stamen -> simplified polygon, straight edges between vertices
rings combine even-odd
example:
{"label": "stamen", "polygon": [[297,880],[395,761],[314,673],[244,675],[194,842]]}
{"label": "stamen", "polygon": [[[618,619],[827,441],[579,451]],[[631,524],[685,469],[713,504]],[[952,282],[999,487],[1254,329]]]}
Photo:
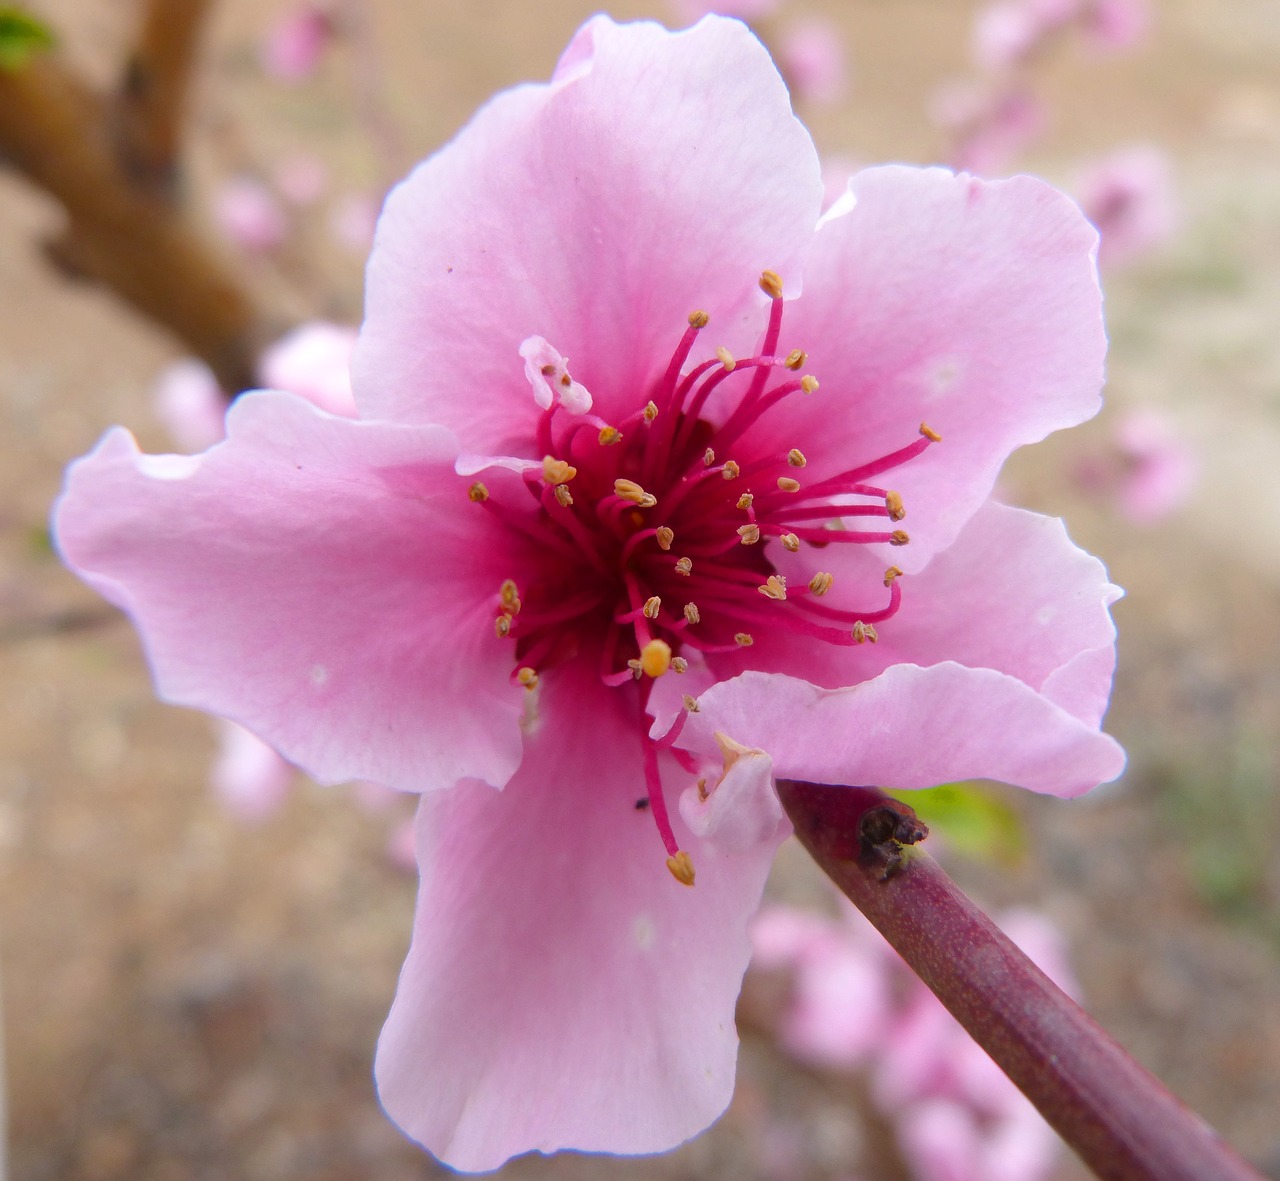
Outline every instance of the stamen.
{"label": "stamen", "polygon": [[759,283],[761,289],[770,299],[780,300],[783,294],[782,281],[775,271],[765,269],[760,276]]}
{"label": "stamen", "polygon": [[682,674],[688,671],[688,663],[686,659],[682,657],[677,656],[672,658],[671,665],[672,670],[678,674]]}
{"label": "stamen", "polygon": [[807,460],[803,453],[798,448],[793,448],[788,452],[787,459],[789,465],[798,468],[802,468],[806,466]]}
{"label": "stamen", "polygon": [[500,586],[500,601],[505,610],[514,615],[519,613],[521,606],[517,584],[511,579],[506,579]]}
{"label": "stamen", "polygon": [[894,530],[889,539],[889,544],[896,546],[903,546],[909,543],[910,537],[904,530]]}
{"label": "stamen", "polygon": [[797,348],[790,352],[784,362],[784,366],[791,371],[797,371],[804,366],[807,361],[807,354],[802,350]]}
{"label": "stamen", "polygon": [[749,633],[739,632],[734,635],[735,642],[741,647],[748,647],[754,645],[754,639]]}
{"label": "stamen", "polygon": [[577,474],[577,469],[566,462],[547,454],[542,463],[543,478],[548,484],[555,485],[563,484],[574,478]]}
{"label": "stamen", "polygon": [[562,507],[568,508],[574,503],[573,498],[566,485],[560,484],[555,486],[554,490],[554,494],[557,501]]}
{"label": "stamen", "polygon": [[709,467],[715,463],[715,453],[712,448],[708,447],[704,453],[703,460],[705,466]]}
{"label": "stamen", "polygon": [[652,639],[645,645],[641,651],[639,663],[642,671],[651,678],[656,678],[665,674],[670,667],[672,658],[672,651],[669,644],[665,641],[660,639]]}
{"label": "stamen", "polygon": [[693,697],[687,694],[682,694],[682,702],[685,710],[690,713],[694,713],[699,712],[700,708],[698,701]]}
{"label": "stamen", "polygon": [[495,633],[499,639],[505,639],[510,635],[513,619],[511,614],[505,612],[496,617],[495,622]]}
{"label": "stamen", "polygon": [[780,540],[784,548],[790,552],[799,552],[800,541],[797,535],[793,533],[786,533],[781,535]]}
{"label": "stamen", "polygon": [[715,355],[722,365],[725,372],[732,372],[736,366],[736,361],[728,349],[723,346],[718,346],[715,351]]}
{"label": "stamen", "polygon": [[536,687],[539,678],[537,673],[532,667],[524,666],[517,670],[516,675],[516,679],[518,683],[527,689],[531,690]]}
{"label": "stamen", "polygon": [[906,516],[901,494],[895,491],[888,491],[885,496],[885,505],[891,520],[898,521]]}
{"label": "stamen", "polygon": [[674,878],[683,885],[693,887],[695,879],[695,871],[691,857],[687,852],[682,850],[667,858],[666,865]]}
{"label": "stamen", "polygon": [[686,556],[678,559],[674,568],[676,573],[685,576],[691,575],[693,564],[691,558]]}
{"label": "stamen", "polygon": [[785,600],[787,596],[786,587],[786,579],[778,575],[770,575],[764,584],[758,587],[759,593],[769,598],[780,601]]}
{"label": "stamen", "polygon": [[739,498],[735,506],[738,510],[746,510],[751,508],[754,500],[753,494],[748,492],[743,494]]}
{"label": "stamen", "polygon": [[684,618],[690,625],[699,623],[701,619],[700,612],[696,604],[690,602],[685,604],[683,611]]}
{"label": "stamen", "polygon": [[742,545],[751,545],[759,542],[761,534],[759,526],[754,523],[741,526],[737,529]]}
{"label": "stamen", "polygon": [[709,322],[709,316],[706,311],[697,310],[689,314],[688,322],[691,327],[698,330],[705,328]]}
{"label": "stamen", "polygon": [[777,487],[782,491],[790,493],[794,493],[799,491],[801,486],[798,481],[790,477],[779,477],[777,481]]}
{"label": "stamen", "polygon": [[622,436],[621,432],[615,427],[611,426],[606,426],[600,429],[598,437],[598,442],[603,446],[610,446],[616,444],[621,440]]}
{"label": "stamen", "polygon": [[937,432],[928,426],[927,423],[921,422],[919,429],[919,433],[927,439],[935,443],[942,441],[942,436]]}
{"label": "stamen", "polygon": [[670,550],[674,540],[674,531],[665,525],[657,529],[655,539],[660,549],[666,552]]}
{"label": "stamen", "polygon": [[738,478],[741,470],[738,464],[732,460],[728,460],[724,465],[722,471],[722,476],[726,481]]}
{"label": "stamen", "polygon": [[627,479],[619,478],[614,481],[614,494],[620,498],[642,507],[653,507],[657,502],[656,497],[646,492],[639,484]]}
{"label": "stamen", "polygon": [[855,643],[860,645],[865,642],[876,643],[879,638],[874,627],[859,620],[852,627],[852,638]]}
{"label": "stamen", "polygon": [[833,574],[826,572],[817,572],[811,579],[808,585],[810,590],[816,595],[821,596],[826,594],[833,584],[834,580]]}
{"label": "stamen", "polygon": [[659,409],[651,399],[646,405],[643,411],[643,418],[646,423],[650,424],[658,417]]}
{"label": "stamen", "polygon": [[481,503],[489,499],[489,493],[487,487],[481,482],[475,482],[468,488],[468,496],[471,502],[476,503]]}
{"label": "stamen", "polygon": [[903,575],[903,571],[895,566],[891,566],[885,571],[883,583],[886,588],[890,587],[897,578]]}
{"label": "stamen", "polygon": [[800,379],[800,386],[803,392],[807,394],[812,394],[817,391],[819,387],[819,380],[811,375],[806,375]]}
{"label": "stamen", "polygon": [[658,618],[661,606],[661,598],[655,595],[648,598],[645,602],[642,609],[643,615],[650,620]]}

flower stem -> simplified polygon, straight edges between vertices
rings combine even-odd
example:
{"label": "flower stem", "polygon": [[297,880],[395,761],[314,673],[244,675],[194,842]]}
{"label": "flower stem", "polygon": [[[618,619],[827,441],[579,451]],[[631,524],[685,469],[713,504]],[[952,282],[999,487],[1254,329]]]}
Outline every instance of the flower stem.
{"label": "flower stem", "polygon": [[915,843],[927,833],[910,808],[874,789],[778,781],[778,793],[803,845],[840,889],[856,905],[1097,1176],[1107,1181],[1262,1181],[1261,1175],[1243,1161],[1202,1118],[1187,1108],[1126,1053],[1027,958]]}

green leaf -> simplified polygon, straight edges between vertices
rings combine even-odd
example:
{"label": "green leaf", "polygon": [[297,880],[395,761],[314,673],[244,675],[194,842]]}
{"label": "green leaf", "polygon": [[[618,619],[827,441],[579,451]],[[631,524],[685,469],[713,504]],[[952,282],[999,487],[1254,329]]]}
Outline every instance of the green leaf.
{"label": "green leaf", "polygon": [[961,782],[920,790],[888,793],[912,806],[924,822],[956,852],[976,859],[1014,864],[1025,854],[1025,835],[1021,819],[1014,809],[987,789],[975,783]]}
{"label": "green leaf", "polygon": [[24,11],[14,6],[0,4],[0,69],[14,71],[23,66],[32,55],[52,49],[56,41],[49,28]]}

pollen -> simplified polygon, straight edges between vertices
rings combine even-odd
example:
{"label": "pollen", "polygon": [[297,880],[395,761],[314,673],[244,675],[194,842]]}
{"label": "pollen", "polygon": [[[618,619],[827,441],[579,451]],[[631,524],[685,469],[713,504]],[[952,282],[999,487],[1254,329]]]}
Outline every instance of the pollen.
{"label": "pollen", "polygon": [[785,492],[792,493],[799,491],[800,487],[800,483],[796,480],[790,477],[779,477],[777,481],[777,485],[780,490]]}
{"label": "pollen", "polygon": [[561,506],[566,508],[572,506],[573,502],[573,497],[566,485],[560,484],[555,486],[554,490],[554,494],[557,501]]}
{"label": "pollen", "polygon": [[801,380],[801,387],[804,393],[811,394],[817,391],[819,387],[818,379],[810,375],[805,375]]}
{"label": "pollen", "polygon": [[753,523],[738,527],[737,532],[743,545],[750,545],[758,543],[761,537],[759,526]]}
{"label": "pollen", "polygon": [[704,453],[703,461],[705,466],[709,467],[715,463],[715,453],[712,448],[708,447]]}
{"label": "pollen", "polygon": [[742,647],[751,647],[754,643],[754,638],[749,633],[743,632],[739,632],[734,634],[734,639],[737,644]]}
{"label": "pollen", "polygon": [[761,275],[759,281],[760,288],[770,299],[777,300],[782,298],[783,290],[781,278],[773,270],[764,270]]}
{"label": "pollen", "polygon": [[721,363],[726,372],[732,372],[736,366],[736,360],[727,348],[723,346],[718,346],[715,351],[715,356]]}
{"label": "pollen", "polygon": [[804,366],[807,360],[807,355],[802,349],[794,349],[787,357],[784,362],[785,367],[792,371],[797,371]]}
{"label": "pollen", "polygon": [[655,402],[651,400],[646,403],[643,412],[644,421],[650,425],[658,416],[659,410]]}
{"label": "pollen", "polygon": [[736,479],[740,474],[740,467],[734,460],[727,460],[724,465],[722,472],[722,476],[726,481]]}
{"label": "pollen", "polygon": [[495,633],[499,639],[505,639],[510,635],[513,619],[511,614],[504,612],[496,617],[495,622]]}
{"label": "pollen", "polygon": [[890,519],[894,521],[901,521],[906,515],[901,494],[895,491],[888,491],[885,497],[885,503]]}
{"label": "pollen", "polygon": [[739,498],[735,506],[738,510],[746,510],[752,507],[754,499],[753,493],[743,493]]}
{"label": "pollen", "polygon": [[674,531],[665,525],[657,529],[655,539],[660,549],[666,552],[670,550],[674,540]]}
{"label": "pollen", "polygon": [[834,580],[833,573],[819,571],[810,580],[808,585],[811,592],[818,596],[825,595],[833,584]]}
{"label": "pollen", "polygon": [[538,674],[532,667],[524,666],[517,670],[516,679],[520,685],[527,689],[532,690],[538,683]]}
{"label": "pollen", "polygon": [[685,851],[681,850],[674,855],[667,858],[666,864],[673,877],[682,885],[693,887],[695,879],[695,869],[690,855]]}
{"label": "pollen", "polygon": [[790,552],[798,552],[800,545],[800,539],[795,533],[785,533],[780,536],[780,540],[784,548]]}
{"label": "pollen", "polygon": [[903,572],[901,569],[895,566],[890,566],[885,572],[883,582],[886,588],[890,587],[896,578],[902,576]]}
{"label": "pollen", "polygon": [[904,530],[895,530],[890,537],[890,544],[896,546],[903,546],[909,543],[910,537]]}
{"label": "pollen", "polygon": [[661,598],[655,595],[647,599],[644,604],[642,610],[642,614],[650,620],[658,618],[661,606]]}
{"label": "pollen", "polygon": [[603,446],[610,446],[616,444],[621,440],[622,436],[621,432],[615,427],[606,425],[599,431],[598,440],[599,444]]}
{"label": "pollen", "polygon": [[806,466],[807,460],[804,454],[797,448],[792,448],[788,453],[787,458],[788,464],[793,467],[802,468]]}
{"label": "pollen", "polygon": [[924,422],[921,422],[919,429],[920,434],[932,442],[941,442],[943,437]]}
{"label": "pollen", "polygon": [[690,625],[700,623],[701,617],[699,609],[695,603],[690,602],[685,604],[683,611],[684,618]]}
{"label": "pollen", "polygon": [[700,330],[706,327],[709,322],[709,316],[707,312],[700,310],[696,310],[688,316],[688,322],[691,327]]}
{"label": "pollen", "polygon": [[505,579],[501,585],[499,594],[501,603],[504,609],[514,615],[519,613],[521,606],[517,584],[511,579]]}
{"label": "pollen", "polygon": [[577,469],[566,462],[548,455],[544,457],[542,466],[544,479],[548,484],[557,485],[566,483],[577,475]]}
{"label": "pollen", "polygon": [[759,593],[769,598],[780,601],[785,600],[787,596],[785,578],[778,575],[770,575],[764,584],[758,587]]}
{"label": "pollen", "polygon": [[684,674],[688,668],[688,663],[686,659],[682,657],[677,656],[672,658],[671,665],[672,670],[678,674]]}
{"label": "pollen", "polygon": [[693,563],[691,558],[685,556],[678,559],[674,568],[676,573],[686,576],[690,576],[693,568]]}
{"label": "pollen", "polygon": [[878,639],[878,635],[874,627],[859,620],[853,624],[851,635],[854,642],[860,645],[865,642],[876,643]]}
{"label": "pollen", "polygon": [[669,670],[672,659],[672,651],[670,646],[666,641],[654,638],[645,644],[640,653],[640,666],[643,673],[654,679],[663,675]]}
{"label": "pollen", "polygon": [[468,499],[474,503],[481,503],[489,499],[489,493],[487,487],[481,482],[475,482],[468,488]]}
{"label": "pollen", "polygon": [[648,493],[638,484],[628,479],[619,478],[614,481],[614,492],[619,498],[633,503],[641,507],[653,507],[657,502],[656,497]]}

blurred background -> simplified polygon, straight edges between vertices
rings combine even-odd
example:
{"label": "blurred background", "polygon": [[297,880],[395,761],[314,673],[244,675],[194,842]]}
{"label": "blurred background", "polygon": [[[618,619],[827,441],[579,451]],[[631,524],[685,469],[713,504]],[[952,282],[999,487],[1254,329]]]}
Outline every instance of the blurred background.
{"label": "blurred background", "polygon": [[[1280,87],[1280,5],[1271,0],[976,4],[965,0],[757,1],[751,20],[792,80],[796,104],[839,184],[859,164],[893,160],[960,164],[985,175],[1035,171],[1075,195],[1101,227],[1111,346],[1108,405],[1096,421],[1013,458],[1002,486],[1006,499],[1066,518],[1073,538],[1105,560],[1128,596],[1116,606],[1121,660],[1108,727],[1131,752],[1125,779],[1070,804],[992,787],[957,790],[921,805],[948,869],[990,910],[1029,909],[1064,950],[1087,1007],[1123,1044],[1255,1161],[1280,1174],[1280,803]],[[404,859],[408,802],[370,790],[316,789],[193,714],[156,704],[133,630],[57,564],[45,528],[63,467],[119,422],[152,451],[199,445],[216,384],[197,368],[171,369],[189,350],[101,287],[78,281],[43,248],[63,227],[61,207],[5,164],[0,150],[0,941],[9,1173],[15,1179],[424,1178],[442,1172],[381,1116],[370,1079],[373,1049],[407,944],[415,883]],[[443,141],[497,88],[546,76],[591,5],[563,0],[332,0],[221,0],[209,6],[184,127],[182,203],[279,334],[309,319],[358,325],[363,261],[384,189]],[[739,1090],[726,1117],[704,1137],[663,1158],[533,1158],[507,1166],[510,1177],[1037,1180],[1085,1175],[1065,1152],[1018,1173],[916,1160],[906,1100],[891,1102],[893,1063],[864,1043],[826,1048],[796,1033],[804,976],[836,910],[816,872],[789,846],[778,862],[770,895],[814,916],[771,947],[744,992]],[[132,0],[45,0],[27,10],[56,34],[60,58],[93,87],[114,88],[142,11]],[[901,1007],[910,991],[855,934],[849,952]],[[694,10],[656,1],[614,5],[612,15],[683,23]],[[989,1133],[999,1114],[977,1109],[966,1127]]]}

